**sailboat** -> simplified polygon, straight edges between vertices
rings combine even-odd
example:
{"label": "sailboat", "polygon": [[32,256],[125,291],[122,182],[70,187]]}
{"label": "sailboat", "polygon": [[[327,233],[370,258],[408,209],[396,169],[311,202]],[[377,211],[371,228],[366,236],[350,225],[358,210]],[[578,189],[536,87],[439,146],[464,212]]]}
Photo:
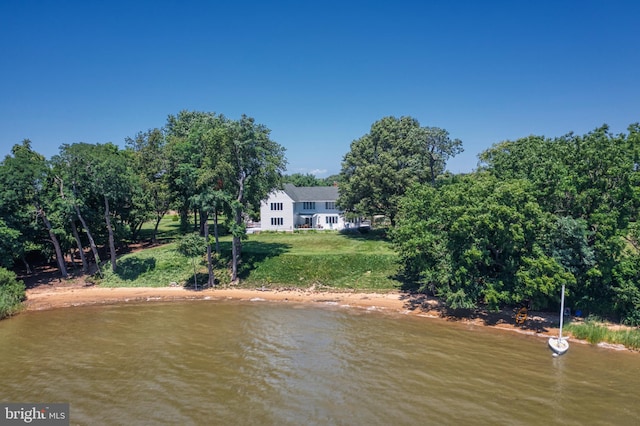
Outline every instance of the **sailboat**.
{"label": "sailboat", "polygon": [[569,348],[569,344],[566,338],[562,337],[563,320],[564,314],[564,304],[565,286],[563,283],[562,287],[561,304],[560,314],[559,337],[550,337],[548,341],[548,345],[554,353],[554,356],[558,356],[564,354]]}

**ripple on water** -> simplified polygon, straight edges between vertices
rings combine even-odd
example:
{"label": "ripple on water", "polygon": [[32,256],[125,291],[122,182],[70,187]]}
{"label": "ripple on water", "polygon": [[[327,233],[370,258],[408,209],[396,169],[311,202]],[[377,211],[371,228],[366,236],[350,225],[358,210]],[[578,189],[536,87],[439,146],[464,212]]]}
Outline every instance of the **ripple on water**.
{"label": "ripple on water", "polygon": [[552,358],[543,339],[430,319],[386,314],[358,309],[315,308],[294,304],[197,301],[189,302],[77,308],[24,314],[0,323],[0,401],[69,401],[74,424],[160,423],[165,424],[461,424],[630,424],[640,417],[640,398],[637,392],[637,379],[640,375],[640,356],[576,344],[564,357]]}

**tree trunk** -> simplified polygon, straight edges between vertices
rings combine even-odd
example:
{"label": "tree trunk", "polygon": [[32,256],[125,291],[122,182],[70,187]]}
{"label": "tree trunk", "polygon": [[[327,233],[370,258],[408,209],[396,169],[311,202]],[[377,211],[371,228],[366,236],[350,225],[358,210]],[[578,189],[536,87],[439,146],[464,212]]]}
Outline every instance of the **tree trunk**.
{"label": "tree trunk", "polygon": [[69,248],[69,252],[68,252],[70,259],[71,270],[76,271],[77,267],[76,268],[75,253],[73,248]]}
{"label": "tree trunk", "polygon": [[[198,228],[198,209],[196,208],[194,208],[194,222],[193,231],[195,232]],[[201,233],[200,235],[202,235]]]}
{"label": "tree trunk", "polygon": [[57,261],[61,274],[63,278],[67,278],[68,274],[66,268],[64,257],[58,240],[54,233],[51,225],[45,214],[44,210],[38,206],[36,206],[38,214],[43,220],[55,249]]}
{"label": "tree trunk", "polygon": [[156,244],[158,243],[157,236],[159,224],[161,221],[163,216],[157,215],[155,224],[154,229],[152,235],[152,244]]}
{"label": "tree trunk", "polygon": [[110,253],[110,257],[112,269],[114,273],[116,270],[116,254],[114,236],[113,229],[111,224],[110,215],[109,204],[107,196],[105,194],[104,198],[105,204],[105,220],[108,232],[108,236]]}
{"label": "tree trunk", "polygon": [[219,240],[218,221],[218,213],[217,209],[215,209],[214,214],[214,230],[215,244],[215,248],[216,254],[220,254]]}
{"label": "tree trunk", "polygon": [[199,227],[201,236],[204,236],[205,230],[205,229],[208,225],[208,211],[200,210],[200,223]]}
{"label": "tree trunk", "polygon": [[[215,280],[213,270],[213,261],[212,254],[211,245],[209,241],[209,229],[208,224],[205,220],[204,235],[207,252],[208,276],[208,285],[210,288],[214,286]],[[208,218],[208,214],[202,215]]]}
{"label": "tree trunk", "polygon": [[82,264],[82,270],[84,274],[88,273],[88,263],[85,255],[83,249],[82,243],[74,220],[70,220],[73,235],[76,241],[80,256]]}
{"label": "tree trunk", "polygon": [[183,206],[182,206],[179,212],[180,216],[180,232],[184,234],[188,232],[189,227],[188,220],[188,216],[189,212],[187,207]]}
{"label": "tree trunk", "polygon": [[135,242],[136,241],[138,241],[138,236],[141,229],[144,224],[144,221],[140,221],[140,222],[136,224],[132,224],[131,229],[131,240]]}
{"label": "tree trunk", "polygon": [[235,215],[236,231],[234,231],[232,242],[232,281],[236,281],[238,278],[238,263],[241,256],[241,236],[236,234],[242,223],[242,216],[240,207],[235,207]]}
{"label": "tree trunk", "polygon": [[240,173],[238,180],[239,187],[237,199],[236,200],[237,204],[234,208],[234,217],[236,228],[233,233],[232,246],[232,283],[238,280],[238,264],[241,253],[241,242],[240,235],[238,235],[239,229],[241,229],[242,221],[242,212],[241,205],[244,198],[244,189],[245,175],[244,173]]}
{"label": "tree trunk", "polygon": [[238,250],[236,242],[237,237],[233,236],[232,245],[232,275],[231,280],[232,282],[236,282],[238,277]]}
{"label": "tree trunk", "polygon": [[26,273],[30,275],[31,273],[32,275],[32,270],[24,255],[22,255],[21,258],[22,261],[25,266],[26,270]]}
{"label": "tree trunk", "polygon": [[81,215],[79,207],[74,203],[75,210],[78,217],[84,229],[90,244],[90,247],[94,256],[94,261],[95,259],[98,274],[101,275],[100,266],[101,261],[99,255],[96,244],[88,227],[82,215]]}

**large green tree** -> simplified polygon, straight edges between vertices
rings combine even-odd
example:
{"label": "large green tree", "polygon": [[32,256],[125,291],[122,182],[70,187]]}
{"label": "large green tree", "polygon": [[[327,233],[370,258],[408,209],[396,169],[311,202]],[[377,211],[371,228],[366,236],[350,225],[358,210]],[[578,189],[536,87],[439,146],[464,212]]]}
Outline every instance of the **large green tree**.
{"label": "large green tree", "polygon": [[228,129],[229,163],[232,167],[233,178],[229,183],[227,191],[234,197],[231,205],[233,213],[233,223],[231,230],[233,236],[232,249],[232,281],[236,281],[238,277],[238,264],[241,254],[241,238],[245,235],[244,218],[259,211],[261,201],[267,198],[268,194],[281,185],[282,174],[286,168],[285,149],[269,137],[270,131],[266,126],[256,123],[253,118],[243,115],[240,119],[229,123]]}
{"label": "large green tree", "polygon": [[[167,164],[167,179],[172,200],[180,215],[181,232],[188,232],[188,216],[190,211],[198,212],[199,208],[193,204],[195,197],[199,195],[202,182],[202,174],[206,157],[207,147],[211,141],[211,132],[227,120],[224,117],[211,112],[187,111],[181,111],[176,115],[169,115],[165,128],[167,140],[166,154]],[[204,222],[201,214],[200,222],[201,232]]]}
{"label": "large green tree", "polygon": [[160,222],[170,207],[170,195],[167,170],[168,166],[166,150],[166,139],[164,133],[161,129],[155,128],[144,132],[140,132],[134,137],[125,139],[128,148],[132,153],[132,165],[139,179],[142,195],[141,199],[145,210],[153,215],[154,226],[151,239],[153,243],[157,243],[157,233]]}
{"label": "large green tree", "polygon": [[545,307],[554,299],[560,282],[572,286],[576,281],[550,253],[548,242],[555,226],[552,216],[543,211],[531,193],[531,185],[525,180],[500,181],[489,174],[473,174],[444,180],[437,186],[415,185],[402,200],[397,227],[392,232],[393,239],[398,250],[408,278],[421,283],[423,287],[442,297],[447,304],[454,308],[472,308],[484,303],[492,308],[529,299],[534,301],[537,307]]}
{"label": "large green tree", "polygon": [[349,213],[360,216],[386,215],[394,224],[400,198],[413,183],[434,183],[436,177],[444,171],[447,160],[462,151],[462,141],[450,138],[446,130],[433,127],[421,127],[417,119],[410,117],[385,117],[372,125],[369,133],[351,143],[350,151],[344,156],[340,176],[340,195],[338,204]]}
{"label": "large green tree", "polygon": [[[72,189],[74,207],[83,226],[88,232],[91,227],[98,228],[98,217],[102,217],[112,270],[116,270],[116,245],[122,240],[126,226],[138,224],[141,219],[132,219],[132,208],[136,203],[134,199],[139,190],[138,183],[131,165],[131,157],[112,143],[98,144],[76,143],[71,145],[62,145],[60,158],[55,160],[60,164],[66,164],[68,174],[67,179]],[[99,258],[92,235],[88,233],[91,244],[98,262]],[[87,217],[93,218],[90,222],[84,219]]]}
{"label": "large green tree", "polygon": [[93,145],[85,143],[70,144],[61,145],[59,154],[52,158],[53,172],[60,188],[60,194],[68,208],[74,212],[75,218],[69,215],[72,222],[76,218],[80,222],[80,226],[87,238],[96,265],[96,269],[99,274],[101,261],[96,240],[93,234],[100,235],[102,222],[99,215],[100,197],[95,192],[92,183],[92,173],[91,162]]}
{"label": "large green tree", "polygon": [[[532,137],[498,143],[480,155],[485,168],[500,179],[516,178],[528,180],[532,185],[532,193],[544,209],[557,216],[565,231],[555,235],[560,238],[575,234],[564,243],[571,250],[556,250],[556,253],[572,253],[572,271],[581,285],[569,300],[578,307],[604,314],[609,314],[619,295],[630,291],[620,292],[618,278],[632,275],[629,267],[638,263],[631,260],[638,253],[627,250],[631,233],[630,226],[636,221],[640,200],[639,150],[638,123],[629,127],[629,134],[612,134],[606,125],[584,135],[570,134],[555,138]],[[618,272],[622,260],[626,266],[624,275]],[[576,241],[581,241],[580,247],[575,246]],[[632,280],[627,280],[626,289]]]}
{"label": "large green tree", "polygon": [[10,155],[6,156],[0,167],[0,186],[2,190],[0,205],[1,218],[7,225],[27,238],[21,241],[23,247],[21,251],[24,252],[27,245],[35,241],[29,238],[36,238],[33,233],[34,223],[41,223],[46,231],[49,241],[54,249],[56,261],[62,277],[68,276],[62,247],[58,237],[65,232],[49,219],[53,210],[51,193],[53,185],[49,167],[45,158],[31,149],[31,142],[26,139],[20,144],[14,145]]}

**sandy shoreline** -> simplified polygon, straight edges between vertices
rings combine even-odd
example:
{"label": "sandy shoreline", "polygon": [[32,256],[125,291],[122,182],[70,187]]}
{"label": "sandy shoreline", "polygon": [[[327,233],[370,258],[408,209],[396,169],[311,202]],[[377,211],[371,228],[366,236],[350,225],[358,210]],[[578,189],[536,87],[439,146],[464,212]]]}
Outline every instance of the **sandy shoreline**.
{"label": "sandy shoreline", "polygon": [[[541,338],[558,335],[557,318],[553,313],[530,312],[526,322],[520,326],[515,323],[515,312],[504,311],[495,313],[483,311],[467,312],[458,316],[452,314],[441,307],[436,299],[420,295],[412,295],[400,292],[380,293],[368,293],[329,291],[320,291],[313,289],[284,290],[276,289],[217,288],[195,291],[181,287],[141,287],[107,288],[88,286],[73,281],[72,284],[61,285],[41,284],[27,290],[26,311],[35,311],[82,306],[91,306],[130,303],[144,303],[199,300],[268,301],[282,303],[299,303],[320,306],[335,306],[373,310],[385,313],[392,313],[460,322],[475,326],[489,327],[504,331],[515,332]],[[601,343],[597,346],[617,350],[629,350],[622,345]],[[569,341],[585,344],[589,343],[569,337]]]}
{"label": "sandy shoreline", "polygon": [[525,325],[516,325],[514,312],[491,313],[480,312],[458,317],[450,315],[441,308],[436,300],[422,295],[410,295],[398,292],[384,293],[366,293],[307,290],[268,290],[235,288],[220,288],[195,291],[178,287],[138,288],[114,288],[88,287],[83,285],[67,286],[41,285],[28,290],[25,304],[27,311],[37,311],[78,306],[102,305],[135,302],[139,303],[163,301],[212,300],[256,301],[260,300],[284,303],[300,303],[321,306],[334,305],[374,310],[384,312],[459,321],[481,326],[488,326],[533,335],[546,336],[557,333],[553,318],[547,314],[539,313],[531,313]]}

